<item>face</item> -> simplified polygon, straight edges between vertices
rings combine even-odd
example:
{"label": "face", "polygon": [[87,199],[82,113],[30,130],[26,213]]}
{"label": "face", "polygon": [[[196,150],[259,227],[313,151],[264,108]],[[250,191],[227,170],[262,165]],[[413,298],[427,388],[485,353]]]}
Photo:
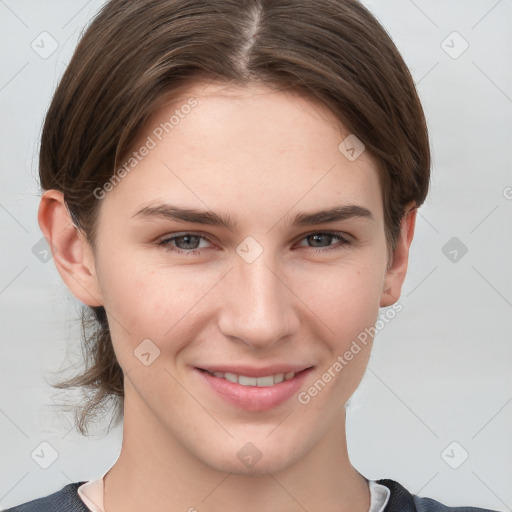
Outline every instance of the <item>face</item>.
{"label": "face", "polygon": [[[381,193],[376,161],[366,151],[352,160],[337,148],[348,133],[324,106],[294,92],[277,92],[255,86],[242,89],[204,82],[191,88],[179,100],[161,108],[151,117],[134,149],[137,160],[100,201],[99,220],[93,266],[96,294],[106,308],[115,352],[125,375],[125,402],[139,413],[133,420],[206,465],[224,472],[250,473],[281,470],[300,460],[334,429],[366,369],[371,347],[371,336],[362,341],[361,333],[374,325],[390,284]],[[247,456],[261,457],[253,468]]]}

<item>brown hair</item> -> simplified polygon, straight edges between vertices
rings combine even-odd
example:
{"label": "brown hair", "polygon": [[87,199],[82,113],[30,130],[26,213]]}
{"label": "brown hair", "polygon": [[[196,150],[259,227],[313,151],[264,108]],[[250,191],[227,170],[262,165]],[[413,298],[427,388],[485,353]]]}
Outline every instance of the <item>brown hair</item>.
{"label": "brown hair", "polygon": [[[292,89],[305,93],[326,105],[347,129],[361,140],[380,165],[386,235],[389,250],[395,247],[406,203],[414,200],[419,207],[426,198],[430,176],[430,152],[426,122],[411,74],[390,37],[372,14],[357,0],[123,0],[111,0],[103,6],[83,35],[53,97],[43,128],[40,153],[40,177],[42,188],[62,191],[72,219],[94,248],[98,199],[94,191],[111,179],[123,157],[128,154],[140,129],[164,98],[171,98],[201,76],[236,85],[258,84],[277,89]],[[118,397],[117,406],[121,406],[123,395],[123,374],[114,354],[104,307],[84,307],[82,318],[86,369],[83,374],[54,386],[60,388],[79,387],[90,392],[90,396],[76,411],[76,424],[82,434],[86,434],[87,426],[108,399]]]}

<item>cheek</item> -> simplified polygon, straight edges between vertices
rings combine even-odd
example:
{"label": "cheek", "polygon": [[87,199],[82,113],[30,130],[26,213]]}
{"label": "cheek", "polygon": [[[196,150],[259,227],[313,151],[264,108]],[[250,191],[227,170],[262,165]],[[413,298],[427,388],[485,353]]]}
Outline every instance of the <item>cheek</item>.
{"label": "cheek", "polygon": [[301,286],[300,296],[311,310],[316,313],[325,324],[329,327],[332,334],[339,340],[348,340],[366,328],[374,324],[379,312],[385,261],[365,261],[362,257],[359,262],[352,262],[336,266],[332,266],[324,270],[324,275],[310,275]]}
{"label": "cheek", "polygon": [[179,269],[166,267],[149,267],[144,261],[139,264],[132,261],[118,264],[109,271],[102,283],[107,311],[112,320],[111,325],[112,337],[116,351],[132,350],[143,340],[149,338],[162,348],[165,339],[172,339],[176,341],[173,345],[175,351],[179,350],[180,333],[185,329],[189,332],[197,311],[195,307],[199,304],[202,298],[215,283],[217,279],[213,275],[193,273],[192,267]]}
{"label": "cheek", "polygon": [[331,273],[331,278],[322,287],[322,293],[311,294],[310,300],[314,304],[311,308],[329,328],[322,340],[322,361],[318,372],[309,379],[298,398],[300,404],[306,405],[325,419],[326,424],[335,418],[335,413],[352,395],[361,381],[367,367],[373,343],[373,330],[379,311],[379,302],[383,276],[383,272],[379,265],[371,265],[357,264]]}

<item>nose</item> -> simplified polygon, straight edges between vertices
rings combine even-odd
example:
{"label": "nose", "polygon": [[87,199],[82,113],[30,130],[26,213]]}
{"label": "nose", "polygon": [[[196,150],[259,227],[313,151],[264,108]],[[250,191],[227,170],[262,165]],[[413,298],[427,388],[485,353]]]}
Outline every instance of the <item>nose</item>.
{"label": "nose", "polygon": [[223,281],[222,295],[223,299],[219,311],[219,330],[228,338],[239,341],[254,349],[272,346],[284,338],[289,337],[298,328],[299,322],[294,302],[298,300],[279,269],[264,252],[253,262],[249,263],[240,258]]}

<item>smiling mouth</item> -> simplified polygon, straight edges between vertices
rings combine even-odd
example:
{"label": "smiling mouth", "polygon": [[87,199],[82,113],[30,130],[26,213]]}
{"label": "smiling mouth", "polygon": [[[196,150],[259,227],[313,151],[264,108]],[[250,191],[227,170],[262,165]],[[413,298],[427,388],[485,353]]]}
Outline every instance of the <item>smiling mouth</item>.
{"label": "smiling mouth", "polygon": [[280,383],[293,379],[297,375],[310,368],[307,368],[298,372],[293,372],[279,373],[258,377],[254,377],[228,372],[215,372],[199,368],[198,369],[218,378],[226,380],[232,383],[237,383],[244,386],[265,387],[273,386]]}
{"label": "smiling mouth", "polygon": [[224,379],[230,382],[239,384],[245,386],[250,386],[265,387],[274,385],[293,378],[296,375],[295,372],[279,373],[277,374],[259,377],[252,377],[226,372],[211,372],[207,370],[203,370],[213,376]]}
{"label": "smiling mouth", "polygon": [[195,366],[195,371],[202,377],[202,381],[218,396],[238,408],[253,412],[262,412],[278,406],[286,402],[299,391],[305,380],[314,367],[312,366],[305,368],[301,365],[279,364],[281,365],[272,365],[266,368],[256,368],[249,366],[211,366],[209,370]]}

